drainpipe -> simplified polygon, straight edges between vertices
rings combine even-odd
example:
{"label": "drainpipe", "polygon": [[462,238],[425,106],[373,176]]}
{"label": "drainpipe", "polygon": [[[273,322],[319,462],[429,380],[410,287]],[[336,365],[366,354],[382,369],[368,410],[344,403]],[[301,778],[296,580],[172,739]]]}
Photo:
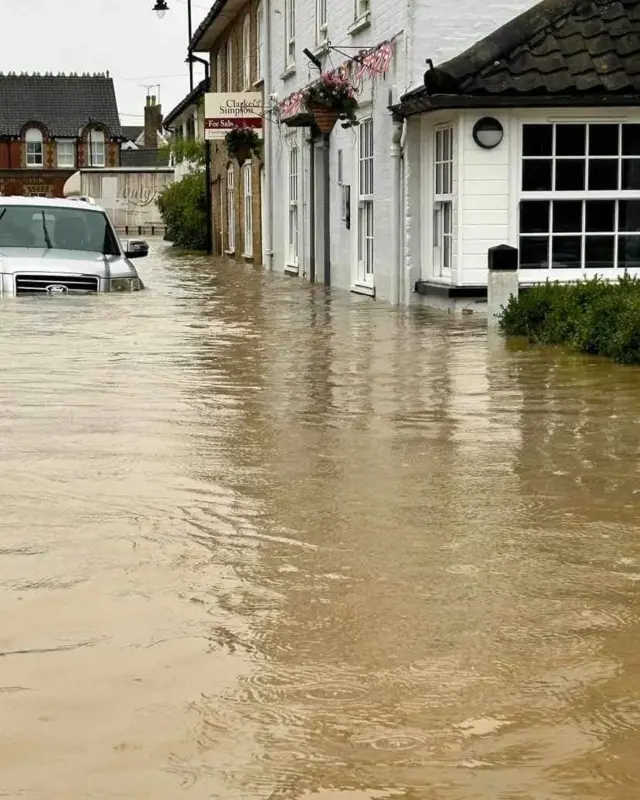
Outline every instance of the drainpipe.
{"label": "drainpipe", "polygon": [[329,161],[330,147],[330,134],[323,134],[324,153],[323,164],[323,176],[324,180],[323,193],[324,208],[323,221],[323,245],[324,267],[324,286],[331,286],[330,233],[330,223],[331,217],[330,210],[330,165]]}
{"label": "drainpipe", "polygon": [[401,184],[402,180],[401,169],[403,122],[399,120],[394,120],[390,153],[392,164],[391,220],[391,246],[393,262],[395,272],[390,286],[390,304],[399,305],[402,294],[402,274],[403,270],[402,259],[402,211]]}
{"label": "drainpipe", "polygon": [[311,284],[315,283],[316,277],[316,211],[315,194],[316,190],[315,185],[315,157],[316,153],[315,140],[315,136],[312,128],[308,142],[309,142],[310,163],[309,170],[309,207],[310,211],[309,224],[310,251],[309,252],[309,280]]}
{"label": "drainpipe", "polygon": [[[272,145],[273,141],[272,130],[273,123],[269,115],[265,113],[263,134],[264,139],[265,175],[265,195],[262,199],[264,210],[263,218],[267,221],[266,230],[262,231],[263,239],[263,246],[266,262],[265,266],[268,271],[273,270],[273,158]],[[265,76],[263,92],[264,90],[265,107],[271,110],[272,103],[271,62],[271,19],[270,0],[263,0],[263,6],[265,61],[264,70]]]}

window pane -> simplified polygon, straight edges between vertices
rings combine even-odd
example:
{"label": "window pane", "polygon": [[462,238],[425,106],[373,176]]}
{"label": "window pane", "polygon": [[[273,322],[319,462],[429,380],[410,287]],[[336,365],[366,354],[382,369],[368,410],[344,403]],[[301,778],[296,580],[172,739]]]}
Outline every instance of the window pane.
{"label": "window pane", "polygon": [[556,268],[581,268],[581,243],[582,241],[580,236],[569,236],[567,237],[554,237],[552,243],[552,266]]}
{"label": "window pane", "polygon": [[619,236],[618,241],[618,267],[622,269],[636,269],[640,268],[640,236]]}
{"label": "window pane", "polygon": [[442,164],[436,164],[436,186],[435,190],[436,194],[442,194],[442,190],[443,180],[442,178],[443,166]]}
{"label": "window pane", "polygon": [[523,201],[520,205],[520,233],[541,233],[549,231],[549,209],[550,203],[547,201]]}
{"label": "window pane", "polygon": [[604,269],[613,268],[614,264],[614,254],[615,236],[587,236],[585,240],[585,267],[595,269]]}
{"label": "window pane", "polygon": [[441,161],[443,157],[443,131],[436,131],[436,161]]}
{"label": "window pane", "polygon": [[522,191],[550,191],[552,187],[551,175],[552,173],[552,160],[528,160],[523,160]]}
{"label": "window pane", "polygon": [[640,155],[640,125],[636,124],[624,124],[622,127],[622,155]]}
{"label": "window pane", "polygon": [[545,269],[549,267],[549,237],[520,237],[519,265],[521,269],[541,268]]}
{"label": "window pane", "polygon": [[618,160],[606,159],[604,160],[589,160],[589,183],[588,188],[592,191],[603,191],[616,190],[618,187]]}
{"label": "window pane", "polygon": [[573,233],[582,231],[582,201],[554,201],[552,210],[553,216],[553,232],[564,232]]}
{"label": "window pane", "polygon": [[615,231],[615,201],[587,201],[586,206],[586,231]]}
{"label": "window pane", "polygon": [[586,125],[582,124],[564,124],[556,126],[556,155],[561,156],[576,156],[585,154],[586,138]]}
{"label": "window pane", "polygon": [[621,231],[640,231],[640,200],[619,200],[619,218],[618,229]]}
{"label": "window pane", "polygon": [[556,170],[555,191],[577,191],[584,190],[585,186],[585,162],[582,160],[572,160],[558,159],[555,164]]}
{"label": "window pane", "polygon": [[551,156],[552,152],[552,137],[553,125],[523,125],[523,156]]}
{"label": "window pane", "polygon": [[625,159],[622,163],[622,184],[621,188],[624,190],[635,190],[640,189],[640,159]]}
{"label": "window pane", "polygon": [[613,155],[618,155],[619,151],[619,126],[616,124],[593,124],[589,126],[589,154],[598,156]]}

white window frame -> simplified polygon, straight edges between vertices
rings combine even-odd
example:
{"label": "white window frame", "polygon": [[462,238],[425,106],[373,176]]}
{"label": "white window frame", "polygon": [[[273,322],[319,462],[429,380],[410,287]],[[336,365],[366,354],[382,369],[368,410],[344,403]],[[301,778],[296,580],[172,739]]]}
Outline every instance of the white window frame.
{"label": "white window frame", "polygon": [[262,2],[257,6],[256,17],[257,38],[256,57],[256,82],[261,82],[264,78],[263,72],[264,54],[264,11]]}
{"label": "white window frame", "polygon": [[357,283],[366,286],[373,286],[374,278],[374,252],[375,248],[374,223],[374,140],[373,117],[361,118],[358,128],[358,172],[357,176],[358,196],[357,231]]}
{"label": "white window frame", "polygon": [[25,163],[28,168],[43,168],[44,164],[44,138],[41,130],[37,128],[31,128],[26,131],[25,138],[26,145],[25,152]]}
{"label": "white window frame", "polygon": [[328,0],[316,0],[316,41],[317,45],[322,45],[327,41],[328,37],[327,8]]}
{"label": "white window frame", "polygon": [[[616,162],[618,185],[622,185],[622,162],[633,160],[640,161],[640,154],[622,155],[623,125],[640,125],[640,119],[616,119],[593,117],[581,118],[557,120],[530,118],[523,120],[519,127],[519,174],[517,179],[519,194],[517,225],[519,251],[521,239],[543,237],[549,239],[547,266],[519,269],[519,281],[539,281],[547,279],[565,281],[594,277],[596,274],[608,278],[617,278],[626,271],[638,274],[640,267],[619,267],[618,243],[621,236],[636,236],[640,246],[640,223],[636,231],[620,231],[620,201],[640,201],[640,189],[589,190],[588,185],[591,162],[608,160]],[[522,201],[549,201],[549,232],[520,233],[520,211]],[[618,125],[618,152],[616,156],[589,155],[589,126],[598,124]],[[584,190],[564,191],[555,191],[556,172],[555,165],[558,159],[585,162],[585,186]],[[567,125],[586,125],[585,155],[569,156],[556,154],[556,127]],[[552,125],[552,156],[524,156],[524,125]],[[586,267],[586,236],[614,236],[614,250],[613,267]],[[522,185],[524,161],[551,161],[552,181],[552,191],[523,190]],[[581,230],[572,232],[553,232],[554,203],[563,201],[582,202],[582,215]],[[553,239],[581,236],[581,267],[552,266]],[[586,231],[587,205],[588,201],[611,201],[615,203],[613,230]]]}
{"label": "white window frame", "polygon": [[248,257],[253,257],[253,204],[252,181],[252,162],[248,161],[242,166],[243,186],[243,199],[244,221],[244,227],[243,231],[244,239],[243,256]]}
{"label": "white window frame", "polygon": [[370,0],[355,0],[354,5],[354,20],[358,22],[366,19],[370,12]]}
{"label": "white window frame", "polygon": [[296,0],[285,0],[285,70],[292,70],[295,66],[295,45],[296,23]]}
{"label": "white window frame", "polygon": [[435,128],[433,138],[433,195],[434,199],[433,216],[433,252],[434,274],[441,277],[449,277],[453,268],[454,250],[454,200],[455,135],[453,123],[446,123]]}
{"label": "white window frame", "polygon": [[[75,141],[71,139],[60,139],[56,141],[56,159],[57,167],[61,169],[73,169],[76,165],[76,156]],[[66,156],[70,154],[70,158],[62,158],[64,149],[66,152]]]}
{"label": "white window frame", "polygon": [[242,32],[242,47],[243,69],[243,84],[242,89],[247,92],[251,87],[251,49],[250,26],[250,17],[248,13],[244,16]]}
{"label": "white window frame", "polygon": [[288,205],[287,226],[287,251],[286,266],[299,267],[300,210],[299,199],[299,178],[300,152],[296,143],[289,148],[287,192]]}
{"label": "white window frame", "polygon": [[92,129],[89,133],[88,143],[89,157],[89,167],[104,168],[106,163],[106,138],[103,131],[96,129]]}
{"label": "white window frame", "polygon": [[222,48],[217,53],[215,62],[216,68],[215,84],[216,90],[220,94],[223,90],[223,67]]}
{"label": "white window frame", "polygon": [[226,196],[227,218],[227,247],[226,252],[230,254],[235,253],[236,245],[236,207],[235,184],[235,174],[233,165],[231,164],[227,167],[226,180]]}
{"label": "white window frame", "polygon": [[234,83],[233,79],[234,75],[233,52],[233,40],[229,39],[226,44],[226,63],[227,83],[226,92],[234,92]]}

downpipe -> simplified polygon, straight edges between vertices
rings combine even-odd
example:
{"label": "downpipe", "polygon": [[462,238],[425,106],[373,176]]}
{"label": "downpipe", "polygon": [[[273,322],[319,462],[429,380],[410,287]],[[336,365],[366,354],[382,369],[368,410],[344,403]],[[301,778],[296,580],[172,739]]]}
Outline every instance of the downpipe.
{"label": "downpipe", "polygon": [[394,120],[391,142],[390,153],[392,165],[392,181],[391,204],[392,215],[391,222],[391,246],[394,268],[390,289],[390,305],[399,305],[402,294],[402,288],[403,278],[401,222],[402,218],[402,196],[401,185],[402,181],[401,164],[405,121]]}
{"label": "downpipe", "polygon": [[266,230],[262,231],[265,266],[268,272],[273,270],[273,157],[272,147],[273,143],[271,112],[273,103],[272,99],[271,66],[271,0],[264,0],[265,52],[265,60],[266,64],[264,90],[264,103],[266,110],[263,129],[265,162],[265,195],[262,199],[264,206],[264,212],[263,217],[266,221]]}

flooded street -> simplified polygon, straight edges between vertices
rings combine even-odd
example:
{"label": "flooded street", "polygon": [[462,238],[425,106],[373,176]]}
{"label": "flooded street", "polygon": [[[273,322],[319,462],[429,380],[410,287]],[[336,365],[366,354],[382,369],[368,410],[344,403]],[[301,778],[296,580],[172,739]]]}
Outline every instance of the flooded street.
{"label": "flooded street", "polygon": [[150,289],[140,295],[6,300],[0,304],[0,619],[0,797],[52,800],[90,798],[272,800],[628,800],[639,793],[640,703],[640,513],[640,372],[555,351],[506,346],[479,317],[448,317],[421,310],[410,313],[245,267],[177,257],[160,244],[139,269]]}

